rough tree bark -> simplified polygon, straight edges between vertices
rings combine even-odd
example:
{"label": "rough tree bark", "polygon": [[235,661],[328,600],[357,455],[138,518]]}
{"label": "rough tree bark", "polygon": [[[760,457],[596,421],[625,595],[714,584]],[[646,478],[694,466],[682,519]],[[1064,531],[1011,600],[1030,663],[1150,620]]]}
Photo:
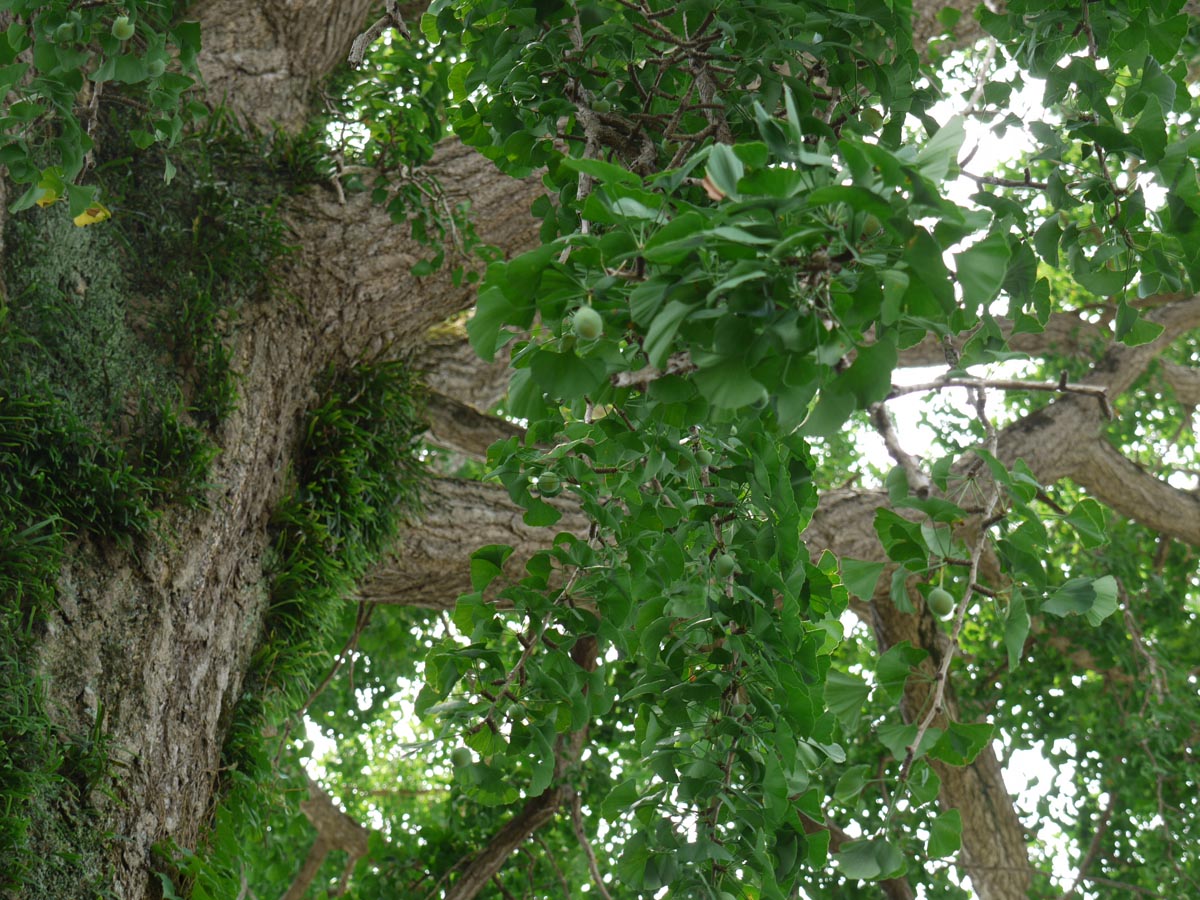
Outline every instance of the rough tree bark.
{"label": "rough tree bark", "polygon": [[[105,805],[105,827],[122,837],[120,855],[114,862],[114,895],[125,900],[158,896],[150,847],[167,840],[194,847],[208,816],[224,738],[251,655],[261,635],[266,599],[262,560],[270,514],[280,498],[305,409],[312,403],[314,378],[330,364],[383,353],[416,357],[425,347],[425,332],[471,305],[472,294],[442,278],[417,279],[408,273],[422,252],[382,209],[357,196],[340,206],[332,191],[317,190],[295,205],[290,217],[298,252],[277,276],[281,284],[271,297],[243,310],[234,340],[234,369],[241,375],[239,406],[217,437],[223,450],[210,479],[216,486],[207,511],[167,511],[158,534],[135,561],[109,547],[80,542],[60,578],[60,606],[49,622],[39,664],[50,690],[49,704],[76,730],[92,724],[99,708],[122,771],[115,801]],[[210,3],[195,7],[206,42],[200,65],[212,93],[250,123],[302,123],[317,79],[342,60],[368,13],[369,2],[340,4],[334,13],[326,3]],[[449,142],[430,164],[453,198],[470,197],[482,239],[516,252],[536,238],[528,208],[534,192],[499,177],[482,159]],[[454,366],[446,354],[444,381],[454,381]]]}
{"label": "rough tree bark", "polygon": [[[135,561],[104,546],[81,543],[61,577],[61,605],[49,624],[41,660],[54,707],[77,726],[89,725],[102,704],[112,742],[125,764],[117,798],[105,808],[105,825],[124,839],[115,867],[114,895],[122,900],[154,898],[150,846],[162,840],[193,846],[206,820],[223,740],[266,609],[262,564],[270,512],[279,499],[315,377],[330,363],[383,353],[404,355],[426,369],[432,390],[433,436],[459,452],[474,455],[513,429],[484,416],[503,391],[504,368],[475,361],[457,329],[440,325],[471,306],[472,294],[441,277],[418,279],[407,273],[421,251],[361,194],[341,204],[333,192],[315,189],[289,214],[299,252],[279,274],[283,290],[243,312],[234,345],[235,366],[242,375],[240,407],[223,428],[210,511],[170,511],[158,539]],[[205,34],[202,67],[212,96],[253,124],[302,125],[318,81],[343,59],[370,14],[371,0],[330,4],[313,0],[205,0],[193,8]],[[406,552],[392,556],[362,585],[361,599],[445,609],[465,584],[465,560],[475,547],[490,542],[513,544],[515,566],[553,536],[525,527],[501,489],[478,484],[441,480],[427,492],[425,514],[400,541]],[[1069,396],[1005,431],[1002,456],[1024,458],[1043,481],[1071,476],[1115,509],[1200,546],[1200,500],[1139,471],[1104,442],[1096,401]],[[1025,840],[990,748],[970,768],[943,771],[943,804],[963,810],[965,865],[980,896],[1002,900],[1026,896],[1028,868]],[[469,197],[481,237],[511,253],[532,245],[537,235],[527,209],[539,186],[504,180],[481,158],[451,142],[442,147],[431,166],[453,196]],[[808,538],[815,552],[824,547],[861,559],[883,559],[870,522],[882,495],[844,491],[826,496]],[[1095,379],[1115,394],[1127,389],[1167,342],[1200,323],[1200,299],[1169,302],[1151,315],[1169,327],[1163,338],[1143,348],[1113,350],[1097,367]],[[939,632],[926,616],[901,616],[885,595],[858,608],[870,620],[882,650],[906,639],[940,657]],[[556,812],[566,793],[557,787],[515,815],[478,859],[502,859]],[[1081,347],[1094,326],[1061,317],[1044,336],[1021,336],[1020,348],[1036,353],[1039,340]],[[1194,370],[1176,367],[1166,374],[1183,404],[1200,401],[1200,380]],[[941,362],[941,348],[922,345],[909,351],[904,363]],[[561,529],[582,532],[585,522],[566,502]],[[904,697],[905,710],[921,709],[926,686],[913,685]],[[485,884],[492,862],[472,868]]]}

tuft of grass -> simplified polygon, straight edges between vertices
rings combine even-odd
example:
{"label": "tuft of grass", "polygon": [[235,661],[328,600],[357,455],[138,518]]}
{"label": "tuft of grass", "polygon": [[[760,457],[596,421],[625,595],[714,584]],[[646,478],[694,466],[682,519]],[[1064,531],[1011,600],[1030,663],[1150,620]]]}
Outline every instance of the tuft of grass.
{"label": "tuft of grass", "polygon": [[349,372],[328,375],[320,401],[308,417],[302,448],[295,466],[295,490],[275,509],[270,602],[263,638],[248,672],[246,697],[226,751],[231,765],[257,753],[263,722],[277,725],[302,706],[335,647],[340,645],[353,591],[370,566],[390,547],[400,522],[418,508],[422,467],[417,454],[419,439],[426,427],[421,417],[418,383],[403,363],[393,361],[358,366]]}
{"label": "tuft of grass", "polygon": [[208,847],[199,854],[166,847],[159,850],[176,880],[213,897],[237,889],[241,847],[262,837],[264,811],[297,805],[305,786],[278,773],[277,760],[291,723],[354,624],[356,606],[348,600],[366,572],[391,547],[400,523],[419,508],[419,493],[425,469],[418,456],[420,436],[425,432],[418,381],[402,362],[363,363],[348,371],[326,373],[318,404],[309,413],[301,449],[293,470],[294,489],[274,512],[270,605],[261,642],[252,661],[224,751],[223,780]]}
{"label": "tuft of grass", "polygon": [[0,300],[0,685],[0,896],[94,897],[103,892],[107,837],[97,825],[90,795],[107,789],[111,771],[101,719],[82,734],[62,734],[46,711],[44,687],[33,673],[39,629],[56,600],[55,583],[69,542],[84,535],[128,549],[151,536],[162,509],[205,504],[216,429],[237,403],[237,382],[230,366],[229,340],[240,306],[270,290],[269,270],[288,250],[276,205],[281,182],[294,187],[322,177],[297,140],[243,134],[221,115],[171,150],[178,175],[168,184],[163,180],[164,160],[157,149],[142,153],[130,144],[120,105],[105,110],[95,175],[114,213],[112,220],[90,228],[74,227],[63,204],[9,218],[4,278],[9,293]]}

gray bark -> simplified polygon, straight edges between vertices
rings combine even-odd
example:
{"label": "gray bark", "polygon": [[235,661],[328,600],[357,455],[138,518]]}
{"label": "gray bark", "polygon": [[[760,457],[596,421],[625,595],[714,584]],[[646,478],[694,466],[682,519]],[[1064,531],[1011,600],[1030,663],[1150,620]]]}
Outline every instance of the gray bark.
{"label": "gray bark", "polygon": [[[211,475],[210,511],[167,511],[156,534],[135,558],[81,541],[61,575],[61,607],[50,619],[39,665],[48,683],[49,703],[71,731],[87,730],[101,706],[115,756],[123,765],[116,803],[103,803],[104,827],[123,837],[114,869],[114,895],[122,900],[157,896],[151,845],[172,840],[193,848],[207,823],[224,740],[252,652],[259,641],[268,597],[262,569],[268,521],[286,486],[285,479],[316,378],[330,363],[383,354],[416,358],[425,347],[425,331],[472,304],[471,291],[453,286],[447,271],[421,280],[409,274],[411,264],[429,253],[361,194],[339,205],[332,192],[316,188],[289,213],[300,251],[278,275],[278,289],[242,310],[234,342],[233,368],[240,374],[238,407],[217,436],[223,450]],[[341,46],[350,44],[367,4],[251,4],[214,2],[197,6],[206,46],[201,63],[213,95],[228,89],[227,97],[245,116],[261,125],[268,119],[292,125],[304,116],[313,81],[341,59]],[[429,166],[453,200],[469,196],[481,239],[518,249],[536,238],[528,210],[534,186],[503,180],[484,159],[447,142]]]}

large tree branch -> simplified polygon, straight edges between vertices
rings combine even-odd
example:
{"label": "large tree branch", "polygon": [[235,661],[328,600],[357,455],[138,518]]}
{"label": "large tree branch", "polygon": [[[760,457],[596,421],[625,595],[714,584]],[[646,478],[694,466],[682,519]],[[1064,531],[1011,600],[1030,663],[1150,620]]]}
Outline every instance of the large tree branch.
{"label": "large tree branch", "polygon": [[1101,439],[1084,444],[1084,453],[1071,472],[1071,478],[1102,503],[1153,530],[1200,548],[1200,494],[1175,488],[1131,461],[1105,440]]}
{"label": "large tree branch", "polygon": [[[993,322],[1011,349],[1034,357],[1050,354],[1094,358],[1099,350],[1112,342],[1111,312],[1104,321],[1090,321],[1077,311],[1051,313],[1042,331],[1014,333],[1014,321],[1005,317],[996,317]],[[944,366],[946,361],[941,339],[935,335],[930,335],[917,344],[899,352],[899,367]],[[1142,298],[1133,304],[1152,320],[1161,314],[1153,310],[1172,306],[1187,298],[1174,294],[1160,294]],[[973,329],[957,336],[956,343],[960,348],[979,329]]]}
{"label": "large tree branch", "polygon": [[[450,886],[445,895],[445,900],[472,900],[499,871],[514,851],[538,830],[553,820],[560,805],[574,793],[564,782],[572,769],[577,766],[586,741],[588,728],[584,727],[577,731],[560,735],[555,746],[554,784],[541,794],[528,800],[524,808],[504,825],[481,850],[472,856],[465,870]],[[583,635],[577,640],[570,653],[573,662],[586,672],[594,672],[598,664],[597,641],[594,635]],[[586,683],[582,690],[587,693]]]}
{"label": "large tree branch", "polygon": [[[1102,325],[1087,321],[1076,313],[1056,313],[1050,316],[1043,331],[1034,333],[1025,332],[1013,334],[1013,321],[1002,317],[996,318],[996,325],[1012,350],[1035,357],[1051,352],[1068,355],[1086,355],[1111,338],[1109,331]],[[898,363],[900,367],[946,366],[946,354],[939,337],[931,334],[917,344],[900,351]],[[956,343],[961,347],[974,331],[958,336]]]}
{"label": "large tree branch", "polygon": [[1187,332],[1200,328],[1200,294],[1185,298],[1174,298],[1169,302],[1143,313],[1144,318],[1163,327],[1162,333],[1154,340],[1132,348],[1121,344],[1113,344],[1098,365],[1095,376],[1086,380],[1106,386],[1111,396],[1122,394],[1140,377],[1150,363],[1168,347]]}
{"label": "large tree branch", "polygon": [[[854,840],[839,824],[827,818],[821,823],[800,812],[801,824],[807,836],[825,831],[829,833],[829,849],[835,853],[839,852],[844,844]],[[913,900],[916,896],[906,877],[883,879],[879,884],[885,896],[891,900]]]}
{"label": "large tree branch", "polygon": [[[1003,780],[1002,768],[990,745],[968,767],[954,767],[933,763],[942,783],[939,799],[945,809],[958,809],[962,818],[963,862],[979,895],[987,900],[1024,900],[1032,876],[1023,832]],[[907,679],[900,709],[907,722],[918,722],[932,699],[937,671],[948,639],[917,597],[918,613],[903,613],[890,601],[890,567],[881,578],[870,604],[864,611],[875,634],[880,654],[903,641],[930,652],[920,675]],[[822,496],[820,506],[805,535],[812,554],[830,548],[837,556],[888,562],[873,527],[875,510],[888,505],[886,494],[878,491],[833,491]],[[957,718],[957,706],[953,691],[948,685],[942,699],[945,715],[933,724],[944,726],[946,717]]]}
{"label": "large tree branch", "polygon": [[432,443],[474,459],[485,459],[488,447],[496,441],[524,434],[524,429],[496,417],[487,415],[466,404],[436,392],[430,392],[425,405],[425,413],[430,425],[429,439]]}
{"label": "large tree branch", "polygon": [[482,412],[494,409],[505,396],[511,374],[506,353],[500,351],[491,362],[480,359],[468,342],[465,330],[465,316],[459,316],[428,331],[422,344],[416,351],[412,364],[422,371],[425,382],[433,390]]}
{"label": "large tree branch", "polygon": [[472,900],[500,870],[513,852],[535,832],[553,820],[566,794],[565,788],[560,785],[548,789],[541,794],[528,800],[523,808],[506,823],[470,861],[466,869],[450,886],[445,895],[445,900]]}
{"label": "large tree branch", "polygon": [[522,519],[523,511],[510,500],[504,488],[495,484],[452,479],[432,479],[424,496],[426,509],[419,521],[401,535],[398,549],[375,568],[360,588],[359,596],[363,601],[435,609],[453,609],[457,596],[471,590],[469,567],[471,553],[486,544],[506,544],[515,548],[505,567],[504,576],[497,583],[523,578],[525,562],[536,552],[548,548],[555,531],[567,531],[582,537],[587,532],[588,522],[576,505],[566,496],[551,500],[564,516],[553,528],[527,526]]}
{"label": "large tree branch", "polygon": [[332,797],[311,778],[307,778],[309,797],[301,803],[301,809],[317,831],[317,836],[298,874],[280,900],[299,900],[304,896],[329,852],[336,849],[348,853],[348,858],[337,890],[329,892],[332,897],[343,893],[356,864],[368,851],[369,832],[337,806]]}
{"label": "large tree branch", "polygon": [[202,23],[203,49],[198,60],[210,100],[227,106],[238,118],[264,130],[276,125],[290,131],[298,130],[308,118],[315,88],[321,79],[347,58],[351,43],[364,26],[374,0],[343,0],[333,4],[320,0],[200,0],[188,12]]}
{"label": "large tree branch", "polygon": [[1172,389],[1178,402],[1189,409],[1193,409],[1200,405],[1200,369],[1173,363],[1160,362],[1160,369],[1163,379]]}
{"label": "large tree branch", "polygon": [[[1001,434],[999,455],[1008,465],[1021,458],[1043,484],[1070,477],[1121,515],[1200,547],[1200,501],[1194,494],[1174,488],[1122,456],[1103,436],[1105,421],[1100,408],[1089,398],[1066,395],[1049,406],[1014,423]],[[1147,313],[1146,318],[1163,326],[1164,331],[1156,340],[1136,347],[1112,345],[1085,382],[1104,387],[1112,398],[1128,390],[1158,355],[1187,332],[1200,327],[1200,295],[1171,303]]]}
{"label": "large tree branch", "polygon": [[[437,251],[416,243],[407,228],[394,224],[386,210],[364,193],[351,195],[343,204],[331,191],[313,187],[295,206],[292,225],[300,252],[289,267],[285,286],[305,303],[323,340],[347,359],[384,352],[394,345],[410,348],[420,347],[431,329],[474,303],[475,287],[462,281],[456,285],[449,271],[457,264],[474,265],[471,259],[450,257],[445,268],[425,279],[411,274],[413,265]],[[516,180],[503,177],[477,153],[452,139],[440,143],[432,160],[421,171],[443,185],[450,206],[470,198],[471,218],[480,239],[515,254],[533,245],[537,228],[528,207],[541,190],[536,179]]]}

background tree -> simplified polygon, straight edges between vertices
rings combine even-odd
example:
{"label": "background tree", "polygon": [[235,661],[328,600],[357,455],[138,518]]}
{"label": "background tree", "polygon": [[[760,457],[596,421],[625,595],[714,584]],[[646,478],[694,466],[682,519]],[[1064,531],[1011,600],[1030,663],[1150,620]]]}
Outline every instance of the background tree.
{"label": "background tree", "polygon": [[[214,3],[6,4],[0,52],[8,197],[0,397],[4,699],[5,889],[19,895],[218,896],[654,896],[940,896],[1024,897],[1060,891],[1049,875],[1057,853],[1072,856],[1076,894],[1187,893],[1196,889],[1196,563],[1200,532],[1193,440],[1199,246],[1191,22],[1184,3],[1020,4],[957,15],[878,4],[436,3],[429,7]],[[1047,114],[1029,126],[1035,149],[996,174],[971,169],[964,114],[1006,137],[1024,123],[1010,106],[1034,79]],[[917,459],[900,444],[889,410],[896,369],[928,365],[935,454]],[[1001,757],[1033,747],[1060,770],[1032,809],[1018,810],[1002,778]],[[320,784],[302,776],[304,712],[335,742]],[[856,442],[877,431],[897,466],[875,472]],[[955,26],[989,43],[946,64]],[[947,196],[963,177],[977,186],[969,201]],[[968,403],[938,407],[949,389]]]}

